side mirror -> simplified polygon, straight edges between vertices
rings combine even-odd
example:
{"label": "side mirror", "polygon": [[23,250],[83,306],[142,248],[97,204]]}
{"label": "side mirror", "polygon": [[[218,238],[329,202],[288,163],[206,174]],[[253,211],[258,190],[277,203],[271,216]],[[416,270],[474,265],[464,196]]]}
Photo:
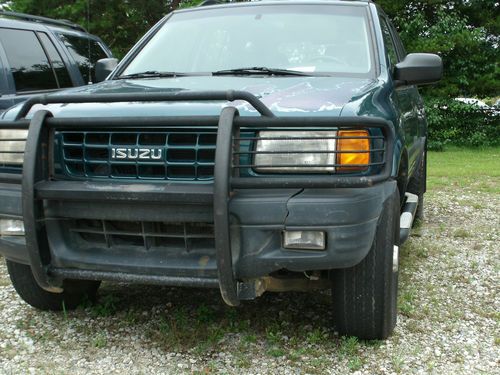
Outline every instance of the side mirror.
{"label": "side mirror", "polygon": [[413,53],[407,55],[405,59],[396,65],[394,71],[394,78],[398,83],[400,85],[418,85],[435,83],[442,79],[443,71],[442,58],[435,54],[419,53]]}
{"label": "side mirror", "polygon": [[95,70],[96,82],[101,82],[105,80],[108,76],[115,68],[118,64],[119,60],[115,58],[106,58],[98,60],[95,66]]}

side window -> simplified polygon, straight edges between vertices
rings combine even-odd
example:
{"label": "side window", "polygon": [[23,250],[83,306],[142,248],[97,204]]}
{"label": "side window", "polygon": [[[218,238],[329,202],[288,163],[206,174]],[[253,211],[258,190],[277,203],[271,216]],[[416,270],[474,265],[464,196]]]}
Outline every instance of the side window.
{"label": "side window", "polygon": [[17,92],[24,92],[54,89],[58,88],[57,81],[49,61],[39,41],[34,32],[25,30],[5,29],[0,28],[0,41],[4,48],[14,80]]}
{"label": "side window", "polygon": [[96,82],[95,75],[95,64],[100,59],[109,57],[97,41],[87,38],[66,34],[59,34],[59,36],[68,49],[70,53],[75,60],[84,79],[85,83]]}
{"label": "side window", "polygon": [[61,56],[50,39],[47,34],[42,32],[38,32],[37,34],[41,41],[43,45],[45,50],[51,61],[53,69],[56,75],[58,83],[60,88],[73,87],[72,82],[70,76]]}
{"label": "side window", "polygon": [[399,52],[400,60],[403,60],[406,56],[407,54],[402,42],[397,31],[392,23],[391,22],[390,26],[395,44],[398,51]]}
{"label": "side window", "polygon": [[386,47],[387,52],[389,56],[390,62],[392,66],[398,63],[399,61],[393,39],[392,38],[389,26],[385,18],[381,18],[381,28],[383,36],[384,43]]}

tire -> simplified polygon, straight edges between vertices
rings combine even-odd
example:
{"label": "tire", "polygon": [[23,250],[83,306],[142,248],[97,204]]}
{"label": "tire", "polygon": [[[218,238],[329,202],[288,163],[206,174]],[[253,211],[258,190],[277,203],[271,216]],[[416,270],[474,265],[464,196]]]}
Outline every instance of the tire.
{"label": "tire", "polygon": [[334,326],[340,335],[353,336],[367,340],[387,338],[393,331],[396,324],[397,312],[398,271],[393,269],[393,258],[394,246],[399,244],[399,195],[397,191],[394,195],[387,200],[378,222],[375,238],[369,253],[363,261],[354,267],[333,271],[332,279],[333,310]]}
{"label": "tire", "polygon": [[34,307],[41,310],[60,311],[64,309],[69,310],[76,309],[83,301],[95,301],[98,289],[100,285],[100,281],[69,280],[65,280],[63,284],[63,293],[55,293],[47,292],[38,285],[32,273],[30,266],[17,263],[7,260],[7,269],[12,283],[17,293],[25,302]]}

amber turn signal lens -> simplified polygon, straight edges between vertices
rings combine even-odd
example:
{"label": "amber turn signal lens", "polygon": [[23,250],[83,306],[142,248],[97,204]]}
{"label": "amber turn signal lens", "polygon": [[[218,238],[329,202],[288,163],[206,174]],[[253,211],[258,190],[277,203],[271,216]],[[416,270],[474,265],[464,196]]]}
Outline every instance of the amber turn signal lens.
{"label": "amber turn signal lens", "polygon": [[336,170],[342,172],[345,171],[362,171],[367,169],[370,161],[370,141],[368,137],[369,135],[368,131],[364,130],[338,130],[337,152],[337,164],[341,165]]}

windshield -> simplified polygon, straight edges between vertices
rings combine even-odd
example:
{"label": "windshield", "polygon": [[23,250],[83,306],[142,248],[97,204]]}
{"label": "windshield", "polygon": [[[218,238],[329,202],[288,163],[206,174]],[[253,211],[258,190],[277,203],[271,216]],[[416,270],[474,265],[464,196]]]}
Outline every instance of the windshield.
{"label": "windshield", "polygon": [[211,73],[220,71],[253,67],[264,67],[272,69],[284,69],[312,73],[344,74],[351,76],[373,76],[373,62],[366,8],[357,6],[301,5],[288,5],[261,5],[204,9],[173,14],[161,28],[149,41],[122,73],[124,75],[151,72]]}

